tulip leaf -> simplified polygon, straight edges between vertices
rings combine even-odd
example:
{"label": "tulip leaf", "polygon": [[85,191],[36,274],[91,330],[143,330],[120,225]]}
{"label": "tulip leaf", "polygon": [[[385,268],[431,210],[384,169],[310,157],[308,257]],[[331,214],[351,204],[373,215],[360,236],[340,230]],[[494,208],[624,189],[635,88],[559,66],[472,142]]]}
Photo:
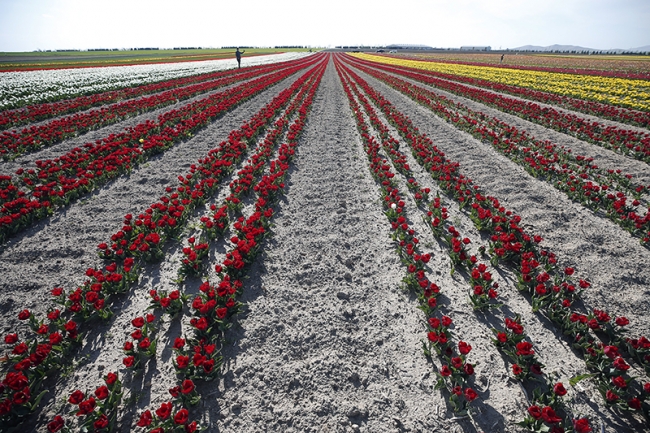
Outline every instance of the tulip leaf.
{"label": "tulip leaf", "polygon": [[572,386],[574,386],[579,382],[585,379],[591,378],[597,376],[594,374],[581,374],[583,375],[578,375],[573,377],[569,380],[569,384]]}

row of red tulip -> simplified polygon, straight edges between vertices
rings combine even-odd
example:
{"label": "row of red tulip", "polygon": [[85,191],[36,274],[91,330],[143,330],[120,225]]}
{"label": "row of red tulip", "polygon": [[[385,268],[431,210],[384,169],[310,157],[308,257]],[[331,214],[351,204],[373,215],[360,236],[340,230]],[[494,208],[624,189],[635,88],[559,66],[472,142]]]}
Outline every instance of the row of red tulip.
{"label": "row of red tulip", "polygon": [[[383,210],[391,226],[393,239],[398,246],[397,252],[408,271],[403,280],[405,288],[417,294],[421,309],[425,312],[427,321],[427,335],[426,352],[429,357],[435,350],[442,364],[438,369],[438,388],[447,388],[450,405],[455,412],[466,413],[469,409],[469,404],[479,396],[470,385],[473,381],[474,371],[473,365],[467,361],[466,357],[472,348],[461,339],[454,343],[455,338],[449,329],[452,319],[447,315],[441,313],[442,308],[437,300],[441,289],[426,276],[426,265],[429,261],[430,255],[421,253],[418,246],[419,242],[414,229],[408,226],[404,198],[399,191],[395,176],[387,160],[383,158],[380,153],[382,146],[374,137],[368,124],[365,120],[362,108],[355,99],[351,84],[337,58],[335,64],[346,94],[358,128],[368,160],[370,173],[377,182],[381,192]],[[458,354],[454,351],[457,344]]]}
{"label": "row of red tulip", "polygon": [[[196,422],[190,422],[186,406],[190,406],[198,402],[199,397],[194,390],[193,379],[204,379],[212,377],[218,373],[220,362],[216,345],[197,335],[195,339],[188,340],[193,347],[188,356],[185,346],[185,339],[178,338],[174,340],[174,349],[177,353],[175,367],[185,378],[179,386],[169,389],[175,401],[162,404],[153,414],[149,411],[144,411],[137,424],[138,426],[154,428],[150,431],[182,431],[193,432],[197,427]],[[154,336],[154,316],[150,315],[145,319],[140,317],[132,320],[136,329],[131,335],[135,340],[125,342],[124,349],[127,355],[123,362],[127,368],[137,368],[145,358],[156,355],[156,340]],[[206,316],[190,321],[196,332],[217,332],[213,322],[208,326],[207,316],[214,320],[221,321],[236,311],[237,307],[233,297],[234,289],[240,286],[239,281],[233,281],[233,285],[226,290],[229,279],[227,275],[217,290],[204,283],[201,288],[207,298],[223,291],[223,305],[219,305],[215,310],[205,311]],[[238,135],[245,133],[249,140],[254,141],[253,135],[259,134],[262,127],[268,125],[282,105],[277,103],[286,102],[286,97],[294,94],[297,88],[304,85],[306,75],[290,89],[259,113],[240,129]],[[173,303],[183,300],[184,296],[175,291],[170,294],[170,303],[162,311],[170,311],[169,307],[174,307]],[[152,294],[155,303],[164,304],[165,294]],[[92,418],[101,418],[101,412],[97,410]],[[195,299],[193,306],[201,311],[206,310],[198,306]],[[206,306],[214,303],[206,300]],[[174,310],[180,312],[183,308]],[[268,210],[265,215],[270,216]],[[159,295],[163,295],[162,300]]]}
{"label": "row of red tulip", "polygon": [[497,119],[450,100],[418,86],[390,75],[385,74],[354,62],[360,69],[390,85],[426,106],[456,127],[464,130],[491,145],[500,152],[523,167],[534,176],[546,180],[574,200],[595,211],[602,210],[612,220],[641,240],[641,244],[650,244],[650,210],[642,214],[643,204],[647,205],[641,196],[648,191],[648,187],[632,182],[632,175],[624,175],[615,169],[602,169],[593,163],[593,159],[578,155],[574,156],[570,151],[547,141],[541,141]]}
{"label": "row of red tulip", "polygon": [[[57,207],[65,206],[113,179],[127,172],[153,155],[165,151],[178,141],[191,137],[196,131],[253,96],[304,68],[312,66],[317,59],[313,56],[310,61],[245,83],[232,90],[207,97],[178,109],[174,109],[160,115],[156,122],[147,121],[118,134],[113,134],[95,143],[88,143],[81,148],[76,148],[53,160],[37,161],[37,169],[18,169],[16,178],[3,180],[0,196],[6,196],[8,201],[0,202],[0,241],[24,229],[49,214]],[[24,192],[24,188],[31,188],[31,193]]]}
{"label": "row of red tulip", "polygon": [[[648,412],[646,384],[642,387],[625,372],[630,368],[620,355],[625,354],[636,358],[644,366],[648,364],[647,353],[649,345],[645,338],[629,339],[624,336],[624,327],[630,322],[624,317],[617,318],[614,325],[608,313],[597,310],[586,314],[570,309],[580,294],[570,279],[574,269],[558,270],[556,256],[551,252],[536,245],[543,239],[526,234],[519,224],[520,218],[501,206],[496,199],[483,196],[479,187],[460,173],[458,163],[448,161],[442,153],[401,114],[375,91],[370,91],[370,95],[411,146],[415,158],[430,172],[441,188],[463,208],[471,207],[470,214],[480,230],[491,235],[491,247],[489,252],[494,265],[509,265],[520,277],[519,288],[530,296],[535,310],[542,311],[568,335],[576,348],[583,352],[587,365],[599,380],[605,402],[627,409],[637,410],[647,416]],[[580,279],[580,288],[587,288],[590,284]],[[625,380],[626,386],[620,387],[619,376]]]}
{"label": "row of red tulip", "polygon": [[[221,361],[218,348],[222,346],[222,334],[229,326],[241,304],[235,300],[243,289],[243,279],[247,267],[261,251],[261,242],[268,232],[274,212],[272,207],[284,189],[284,180],[295,153],[298,139],[304,127],[307,115],[325,68],[324,62],[313,73],[294,100],[281,117],[274,122],[274,127],[260,143],[257,152],[250,157],[249,162],[240,172],[246,173],[258,166],[261,160],[268,161],[272,150],[282,137],[288,126],[287,142],[280,145],[277,158],[270,162],[269,174],[263,176],[252,188],[256,193],[254,212],[247,218],[240,216],[231,228],[235,234],[230,240],[233,245],[223,261],[215,267],[221,281],[213,285],[207,278],[207,271],[200,257],[190,260],[198,266],[191,266],[192,274],[206,280],[201,284],[199,293],[189,304],[187,296],[179,295],[184,301],[176,313],[185,314],[185,304],[190,307],[192,317],[190,323],[192,335],[184,338],[180,336],[174,339],[173,348],[175,355],[174,365],[180,384],[170,389],[170,393],[179,395],[187,401],[188,397],[182,397],[185,384],[198,380],[209,380],[218,374]],[[166,421],[156,412],[156,418],[148,409],[141,414],[137,426],[169,430],[178,426]],[[206,241],[197,243],[195,236],[189,239],[189,255],[200,246],[200,251],[207,251],[214,238],[200,236]],[[178,273],[184,276],[188,268],[188,262],[183,262]],[[289,127],[289,122],[296,109],[299,113]],[[227,204],[232,194],[223,200]],[[152,295],[156,303],[157,293]],[[199,395],[193,401],[198,402]],[[239,208],[232,211],[239,212]]]}
{"label": "row of red tulip", "polygon": [[373,90],[357,75],[347,67],[341,65],[340,68],[353,79],[348,84],[363,107],[367,116],[381,139],[381,144],[385,154],[390,158],[396,170],[406,178],[406,184],[417,205],[426,210],[428,214],[424,217],[439,242],[447,246],[447,251],[452,263],[452,270],[459,269],[468,271],[468,282],[470,286],[470,297],[475,309],[482,310],[496,306],[493,300],[497,298],[497,291],[498,285],[494,283],[486,265],[478,262],[477,257],[469,255],[465,247],[472,242],[468,237],[462,236],[456,228],[447,223],[448,213],[446,208],[442,206],[440,197],[429,200],[430,188],[421,188],[415,179],[415,175],[408,164],[406,155],[399,150],[399,141],[390,133],[389,129],[379,117],[370,102],[358,88],[360,85],[368,94],[373,94]]}
{"label": "row of red tulip", "polygon": [[[572,425],[576,431],[589,431],[589,421],[585,418],[580,418],[569,421],[558,416],[556,409],[562,415],[563,403],[557,398],[559,394],[539,392],[540,387],[536,392],[536,403],[545,402],[543,410],[535,405],[530,405],[529,412],[535,414],[538,410],[540,415],[533,419],[528,417],[519,424],[536,432],[540,428],[547,428],[554,432],[564,432],[563,425]],[[457,346],[461,354],[459,357],[452,357],[447,360],[450,364],[441,366],[439,386],[448,378],[451,382],[450,402],[454,410],[467,410],[467,403],[478,396],[470,387],[463,394],[460,384],[466,376],[473,374],[473,365],[464,362],[464,356],[472,349],[467,343],[460,341]],[[485,265],[480,264],[472,269],[472,276],[469,280],[474,292],[470,295],[475,308],[484,308],[488,301],[481,298],[491,299],[497,296],[494,288],[485,288],[479,284],[483,279],[489,283],[491,279]],[[443,316],[442,320],[431,317],[428,322],[433,329],[428,332],[428,343],[427,356],[434,347],[439,355],[444,351],[449,351],[449,333],[446,327],[452,322],[448,316]],[[366,113],[384,141],[383,145],[386,154],[394,156],[401,153],[390,144],[397,141],[387,137],[387,129],[375,115],[371,107],[367,106],[361,93],[357,91],[353,82],[343,84],[347,92],[352,87],[357,98],[363,102]],[[475,257],[463,256],[464,252],[456,250],[453,240],[459,237],[458,232],[450,226],[452,243],[449,238],[441,238],[455,249],[449,255],[457,258],[456,264],[466,261],[474,265],[477,261]],[[542,374],[540,364],[534,360],[532,351],[528,350],[525,363],[523,359],[518,362],[528,371],[532,370],[538,375]],[[397,158],[391,158],[398,172],[404,171],[408,180],[407,184],[412,184],[413,175],[407,164],[402,163],[405,157],[401,156]],[[425,299],[421,308],[427,312],[439,308],[434,298],[426,298],[427,287],[419,283],[419,287],[424,287]],[[523,369],[517,364],[513,364],[513,371],[517,371],[517,378],[521,380],[526,377]],[[546,391],[564,389],[562,383],[557,383],[552,387],[546,387]],[[359,107],[353,100],[352,108],[360,119]],[[414,255],[413,247],[409,250],[407,245],[407,253],[400,251],[402,256]],[[427,201],[417,197],[420,192],[412,190],[416,202]],[[417,289],[418,284],[411,284],[411,289]],[[399,208],[401,216],[405,216],[403,209]],[[477,272],[483,272],[481,276],[473,276]],[[476,294],[476,288],[480,288],[482,293]],[[436,294],[438,289],[434,284],[433,290]],[[461,395],[466,398],[463,405]],[[414,278],[410,275],[405,281]],[[413,267],[412,271],[417,272],[417,268]],[[531,343],[523,342],[520,346]],[[367,130],[362,125],[362,130]],[[486,294],[492,293],[493,297]],[[439,203],[439,198],[435,202]]]}
{"label": "row of red tulip", "polygon": [[[495,118],[473,110],[460,103],[456,103],[445,97],[416,86],[387,74],[378,74],[385,79],[390,81],[392,86],[400,86],[403,90],[412,89],[422,94],[423,98],[418,101],[426,105],[429,98],[429,105],[435,104],[443,115],[448,110],[460,112],[457,116],[445,115],[446,119],[452,117],[456,123],[464,120],[477,128],[467,130],[483,139],[492,141],[496,140],[503,141],[500,145],[506,148],[510,142],[523,143],[541,153],[543,157],[539,165],[544,166],[554,163],[570,164],[577,167],[571,170],[579,174],[585,171],[590,171],[590,176],[598,178],[602,177],[609,178],[608,182],[616,184],[636,198],[647,192],[650,187],[632,182],[632,175],[621,173],[621,170],[604,170],[592,164],[593,158],[578,155],[572,156],[572,152],[550,142],[536,140],[527,133],[509,125]],[[365,71],[375,71],[379,69],[387,69],[380,65],[376,69],[374,63],[363,62],[348,58],[358,64],[371,65],[373,69],[365,69]],[[558,160],[559,156],[555,155],[560,152],[562,160]]]}

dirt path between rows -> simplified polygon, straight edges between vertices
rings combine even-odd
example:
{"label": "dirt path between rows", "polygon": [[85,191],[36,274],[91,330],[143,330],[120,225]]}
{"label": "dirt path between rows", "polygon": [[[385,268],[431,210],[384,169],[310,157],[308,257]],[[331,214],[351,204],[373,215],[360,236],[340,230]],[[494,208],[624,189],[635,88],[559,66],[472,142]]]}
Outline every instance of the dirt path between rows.
{"label": "dirt path between rows", "polygon": [[440,423],[431,407],[443,405],[440,396],[432,392],[433,377],[420,348],[422,333],[421,317],[414,299],[403,296],[397,288],[403,272],[391,245],[387,223],[378,204],[378,192],[369,173],[342,88],[330,64],[315,100],[308,126],[299,147],[294,169],[290,175],[287,196],[275,221],[276,226],[262,265],[255,270],[243,298],[251,311],[231,337],[236,343],[223,354],[228,361],[217,399],[222,414],[211,413],[219,432],[285,431],[304,432],[429,430]]}

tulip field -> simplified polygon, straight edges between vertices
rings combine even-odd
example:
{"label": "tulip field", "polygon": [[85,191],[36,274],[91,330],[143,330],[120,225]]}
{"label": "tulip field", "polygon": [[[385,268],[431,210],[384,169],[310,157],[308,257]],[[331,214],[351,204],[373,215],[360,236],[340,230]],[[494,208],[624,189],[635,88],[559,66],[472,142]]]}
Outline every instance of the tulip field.
{"label": "tulip field", "polygon": [[245,57],[240,70],[232,60],[0,73],[0,376],[0,431],[78,432],[520,432],[650,432],[650,116],[650,80],[644,65],[631,73],[622,63],[537,59],[530,56],[510,68],[488,57],[456,58],[333,52],[291,53]]}

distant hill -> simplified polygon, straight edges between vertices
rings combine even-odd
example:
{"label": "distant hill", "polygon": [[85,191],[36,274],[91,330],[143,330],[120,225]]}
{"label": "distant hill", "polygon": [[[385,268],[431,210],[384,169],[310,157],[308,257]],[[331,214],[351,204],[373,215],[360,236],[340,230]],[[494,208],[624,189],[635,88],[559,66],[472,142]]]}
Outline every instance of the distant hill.
{"label": "distant hill", "polygon": [[538,51],[542,52],[557,51],[601,51],[595,49],[578,46],[570,45],[560,45],[556,44],[549,46],[543,47],[541,46],[529,45],[513,48],[513,50],[530,51]]}
{"label": "distant hill", "polygon": [[629,51],[642,52],[650,52],[650,45],[646,45],[644,46],[630,49]]}
{"label": "distant hill", "polygon": [[605,52],[612,53],[635,52],[650,52],[650,45],[635,48],[627,49],[613,48],[615,49],[596,49],[571,45],[563,45],[556,44],[549,46],[542,47],[544,46],[527,45],[510,49],[510,50],[523,51],[550,52],[560,51],[561,52],[569,52],[573,51],[578,52]]}

